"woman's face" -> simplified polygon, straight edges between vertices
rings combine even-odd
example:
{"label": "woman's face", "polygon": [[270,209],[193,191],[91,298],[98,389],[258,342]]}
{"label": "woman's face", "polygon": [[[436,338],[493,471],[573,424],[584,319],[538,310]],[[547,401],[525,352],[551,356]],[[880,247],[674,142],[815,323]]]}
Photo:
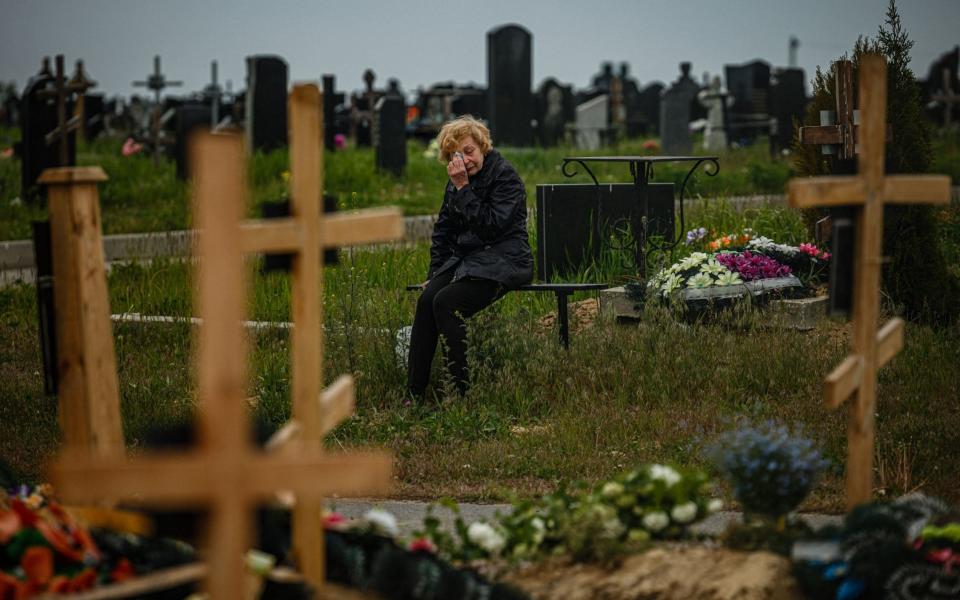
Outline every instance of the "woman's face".
{"label": "woman's face", "polygon": [[474,176],[482,169],[484,157],[480,151],[479,146],[471,136],[466,136],[457,143],[455,150],[463,154],[463,159],[468,176]]}

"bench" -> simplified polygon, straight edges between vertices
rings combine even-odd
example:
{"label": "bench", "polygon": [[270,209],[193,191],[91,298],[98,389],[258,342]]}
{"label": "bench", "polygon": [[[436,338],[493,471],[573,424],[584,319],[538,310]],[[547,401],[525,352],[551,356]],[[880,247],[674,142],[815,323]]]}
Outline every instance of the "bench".
{"label": "bench", "polygon": [[[510,291],[537,292],[551,292],[555,294],[557,302],[560,341],[565,348],[569,348],[569,332],[568,299],[570,295],[576,292],[603,290],[609,288],[609,284],[599,283],[531,283]],[[424,289],[418,284],[406,285],[407,291],[418,291]]]}

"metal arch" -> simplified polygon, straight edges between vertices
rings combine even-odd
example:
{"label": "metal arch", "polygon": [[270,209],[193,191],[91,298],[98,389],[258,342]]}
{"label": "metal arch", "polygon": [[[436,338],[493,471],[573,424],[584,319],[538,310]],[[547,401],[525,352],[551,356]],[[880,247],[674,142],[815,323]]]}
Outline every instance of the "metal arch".
{"label": "metal arch", "polygon": [[568,166],[573,163],[578,163],[589,174],[595,185],[599,187],[599,182],[591,170],[583,160],[577,159],[571,159],[565,158],[562,163],[561,170],[564,176],[571,178],[578,174],[578,170],[568,171]]}

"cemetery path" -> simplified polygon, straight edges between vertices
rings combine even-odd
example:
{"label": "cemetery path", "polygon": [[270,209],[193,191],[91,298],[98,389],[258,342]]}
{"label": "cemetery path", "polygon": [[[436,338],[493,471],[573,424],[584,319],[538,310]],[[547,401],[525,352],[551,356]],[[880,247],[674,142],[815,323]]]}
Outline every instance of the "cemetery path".
{"label": "cemetery path", "polygon": [[[328,499],[327,504],[330,509],[340,513],[349,518],[358,518],[372,508],[381,508],[391,513],[397,518],[400,536],[408,536],[421,527],[429,502],[367,499]],[[696,535],[720,535],[732,521],[741,519],[742,513],[734,511],[721,511],[694,526],[691,531]],[[482,519],[492,520],[496,512],[507,513],[510,509],[510,504],[490,504],[462,503],[458,506],[464,519],[468,523]],[[841,524],[842,516],[817,513],[805,513],[800,515],[807,524],[814,528]],[[447,508],[436,506],[434,513],[446,527],[452,527],[454,516]]]}

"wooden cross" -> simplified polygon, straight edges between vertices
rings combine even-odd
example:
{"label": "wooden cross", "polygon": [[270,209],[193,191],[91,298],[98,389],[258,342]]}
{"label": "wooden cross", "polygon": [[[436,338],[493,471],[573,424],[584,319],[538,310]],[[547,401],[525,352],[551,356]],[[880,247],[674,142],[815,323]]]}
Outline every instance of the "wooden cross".
{"label": "wooden cross", "polygon": [[[198,245],[198,306],[203,322],[198,341],[199,447],[188,454],[154,454],[131,460],[101,460],[76,452],[64,453],[52,470],[52,480],[65,498],[81,502],[102,496],[139,498],[144,502],[168,506],[211,506],[207,545],[209,569],[207,588],[212,598],[243,598],[242,557],[251,542],[251,512],[257,502],[271,499],[277,490],[291,490],[300,497],[295,514],[294,533],[297,556],[311,583],[320,586],[323,573],[321,496],[334,492],[349,494],[382,492],[390,483],[391,458],[383,453],[334,456],[325,453],[318,442],[352,403],[352,383],[342,379],[321,396],[320,282],[322,246],[398,237],[402,224],[398,211],[379,210],[369,217],[346,214],[323,221],[319,210],[322,164],[318,89],[310,85],[296,87],[290,99],[293,214],[289,219],[241,224],[241,214],[246,205],[243,142],[241,136],[200,133],[193,143],[194,209],[200,233]],[[294,415],[300,425],[303,441],[270,456],[251,446],[245,405],[246,339],[241,327],[246,295],[243,252],[295,252],[293,272]],[[354,228],[367,225],[370,230],[360,233]],[[339,416],[322,413],[327,406]]]}
{"label": "wooden cross", "polygon": [[[859,151],[858,146],[861,126],[855,123],[854,113],[853,76],[853,63],[848,60],[840,60],[835,63],[835,94],[837,123],[832,125],[806,126],[800,128],[799,137],[801,144],[818,145],[832,148],[836,146],[836,153],[839,160],[848,160],[854,158]],[[891,129],[887,128],[886,140],[890,141],[892,133]]]}
{"label": "wooden cross", "polygon": [[945,68],[942,73],[943,77],[942,89],[940,94],[931,95],[931,100],[941,103],[944,108],[944,127],[948,129],[952,126],[952,113],[955,106],[960,105],[960,94],[952,90],[950,70]]}
{"label": "wooden cross", "polygon": [[[82,130],[83,121],[82,110],[82,98],[86,90],[94,86],[95,82],[88,79],[83,71],[82,61],[78,61],[75,73],[71,80],[67,81],[64,70],[64,55],[57,55],[55,61],[56,71],[53,77],[53,89],[39,92],[38,97],[43,98],[55,98],[57,106],[57,118],[58,126],[52,131],[46,134],[45,142],[48,146],[58,141],[59,161],[60,166],[69,166],[69,134],[78,129]],[[76,93],[78,97],[78,112],[68,120],[66,116],[66,104],[69,97]]]}
{"label": "wooden cross", "polygon": [[950,178],[938,175],[902,175],[884,176],[887,83],[886,64],[883,56],[868,54],[861,57],[859,91],[862,118],[858,175],[791,179],[788,188],[789,205],[797,208],[851,206],[857,207],[855,244],[852,353],[826,378],[824,388],[826,403],[833,409],[854,395],[848,428],[848,453],[846,479],[847,503],[850,508],[871,500],[872,488],[877,370],[899,352],[903,344],[904,322],[898,318],[892,319],[878,332],[884,203],[913,204],[949,202]]}

